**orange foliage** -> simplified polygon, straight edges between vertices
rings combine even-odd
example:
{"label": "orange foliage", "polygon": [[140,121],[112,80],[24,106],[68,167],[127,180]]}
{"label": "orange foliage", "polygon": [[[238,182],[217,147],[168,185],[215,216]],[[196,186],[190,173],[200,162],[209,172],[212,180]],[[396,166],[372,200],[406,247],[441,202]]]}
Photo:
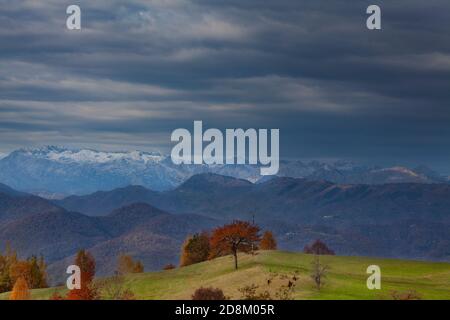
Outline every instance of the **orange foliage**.
{"label": "orange foliage", "polygon": [[28,285],[26,279],[22,277],[19,277],[15,283],[13,290],[10,295],[10,300],[29,300],[30,298],[30,293]]}
{"label": "orange foliage", "polygon": [[38,258],[34,256],[26,260],[20,260],[17,256],[16,252],[8,246],[5,255],[0,254],[0,293],[10,291],[12,291],[14,285],[19,278],[24,278],[27,283],[29,289],[39,288],[43,288],[47,287],[47,279],[46,266],[43,258],[38,259]]}
{"label": "orange foliage", "polygon": [[273,234],[271,231],[266,231],[263,235],[263,236],[260,243],[260,249],[263,250],[276,250],[277,248],[277,243]]}
{"label": "orange foliage", "polygon": [[49,300],[65,300],[63,296],[58,292],[55,291],[52,295]]}
{"label": "orange foliage", "polygon": [[96,288],[93,283],[95,272],[96,265],[94,257],[88,252],[84,250],[80,250],[77,254],[75,261],[75,265],[79,266],[81,273],[81,289],[75,289],[70,291],[67,296],[67,300],[93,300],[98,298],[98,293]]}
{"label": "orange foliage", "polygon": [[144,272],[144,265],[139,261],[134,261],[132,257],[129,255],[120,255],[118,259],[118,264],[117,271],[119,274],[140,273]]}
{"label": "orange foliage", "polygon": [[238,267],[238,262],[237,253],[240,252],[249,253],[255,248],[260,240],[259,231],[259,227],[248,222],[240,221],[234,221],[233,223],[214,229],[210,241],[211,250],[210,254],[210,258],[228,254],[232,254],[234,257],[236,270]]}
{"label": "orange foliage", "polygon": [[16,283],[16,282],[19,278],[23,278],[26,281],[28,286],[30,285],[31,281],[31,265],[26,261],[18,261],[11,265],[10,270],[10,276],[13,282]]}

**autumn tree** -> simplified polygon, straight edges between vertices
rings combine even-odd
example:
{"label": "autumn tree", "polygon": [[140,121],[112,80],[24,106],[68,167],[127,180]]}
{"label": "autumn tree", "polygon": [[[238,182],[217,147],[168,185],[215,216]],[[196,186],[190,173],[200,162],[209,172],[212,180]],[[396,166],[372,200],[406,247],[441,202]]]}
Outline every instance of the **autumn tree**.
{"label": "autumn tree", "polygon": [[30,293],[28,285],[26,279],[23,277],[19,277],[16,282],[10,295],[10,300],[29,300],[30,298]]}
{"label": "autumn tree", "polygon": [[17,254],[14,250],[13,251],[8,243],[6,246],[6,251],[4,255],[0,255],[0,292],[4,292],[11,291],[15,282],[11,277],[10,270],[12,265],[18,261]]}
{"label": "autumn tree", "polygon": [[85,250],[81,250],[77,253],[74,264],[80,268],[81,289],[74,289],[69,292],[67,299],[72,300],[95,300],[98,296],[97,288],[93,282],[95,274],[96,266],[95,259],[90,253]]}
{"label": "autumn tree", "polygon": [[28,261],[30,265],[30,287],[34,289],[35,288],[44,288],[48,287],[47,280],[47,278],[46,265],[43,257],[38,258],[34,256],[28,260]]}
{"label": "autumn tree", "polygon": [[253,246],[257,244],[260,240],[259,231],[259,227],[248,222],[242,221],[235,221],[230,224],[214,229],[210,241],[211,252],[209,257],[212,258],[223,255],[230,254],[234,255],[235,269],[238,269],[238,252],[248,253],[252,251]]}
{"label": "autumn tree", "polygon": [[271,231],[265,231],[263,235],[260,244],[260,249],[263,250],[276,250],[277,248],[277,243],[273,234]]}
{"label": "autumn tree", "polygon": [[17,254],[8,248],[6,255],[0,255],[0,292],[11,291],[14,285],[19,278],[24,278],[27,284],[30,289],[47,287],[47,281],[46,266],[43,258],[38,259],[34,256],[26,260],[22,260],[18,259]]}
{"label": "autumn tree", "polygon": [[323,255],[335,255],[335,252],[329,248],[326,244],[319,239],[315,241],[310,245],[305,246],[304,251],[304,253],[308,254]]}
{"label": "autumn tree", "polygon": [[144,265],[139,261],[134,261],[133,259],[130,255],[126,255],[122,254],[124,255],[120,255],[118,259],[117,272],[122,275],[133,273],[140,273],[144,272]]}
{"label": "autumn tree", "polygon": [[201,233],[198,233],[191,236],[188,236],[183,245],[181,254],[180,263],[180,267],[186,266],[204,261],[208,259],[210,252],[210,242],[209,235],[205,232]]}

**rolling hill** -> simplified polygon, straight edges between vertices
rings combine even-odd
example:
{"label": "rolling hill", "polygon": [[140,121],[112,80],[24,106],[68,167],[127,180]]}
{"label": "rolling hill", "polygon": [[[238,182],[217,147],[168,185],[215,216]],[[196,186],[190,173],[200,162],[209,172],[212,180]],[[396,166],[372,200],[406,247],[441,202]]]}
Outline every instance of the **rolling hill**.
{"label": "rolling hill", "polygon": [[58,283],[65,277],[65,268],[72,263],[74,254],[81,249],[87,249],[95,255],[98,262],[98,275],[112,274],[115,269],[117,258],[122,253],[130,254],[144,262],[147,270],[154,270],[161,269],[165,264],[177,262],[181,245],[187,235],[209,229],[218,224],[216,220],[196,215],[175,215],[162,211],[147,204],[136,203],[116,210],[109,215],[101,217],[92,217],[82,214],[61,209],[57,211],[46,211],[0,223],[0,253],[8,245],[15,249],[21,257],[29,257],[33,255],[43,255],[49,265],[48,269],[51,283]]}
{"label": "rolling hill", "polygon": [[193,176],[176,189],[163,192],[153,192],[142,187],[132,186],[107,192],[99,192],[84,196],[72,196],[54,203],[69,210],[81,212],[91,215],[106,215],[114,208],[126,205],[133,201],[147,203],[166,211],[174,213],[195,213],[214,218],[229,219],[244,218],[248,219],[250,213],[255,213],[260,221],[281,219],[293,223],[329,223],[335,225],[344,225],[349,223],[370,224],[391,223],[405,219],[422,219],[428,221],[450,223],[450,184],[424,184],[406,183],[375,185],[354,185],[336,184],[331,182],[281,177],[275,177],[263,183],[254,184],[245,180],[208,173]]}
{"label": "rolling hill", "polygon": [[[254,256],[248,255],[240,255],[240,267],[238,271],[233,270],[232,258],[228,256],[186,267],[165,271],[130,275],[126,277],[126,284],[135,294],[137,299],[190,299],[193,292],[200,287],[217,287],[222,289],[227,296],[233,299],[241,299],[239,288],[254,284],[260,286],[260,290],[268,290],[273,296],[278,287],[288,281],[276,277],[269,286],[266,280],[275,274],[280,275],[287,275],[298,270],[299,279],[293,294],[293,299],[392,299],[391,291],[403,292],[414,289],[423,299],[450,299],[450,264],[361,257],[321,256],[321,262],[331,267],[324,286],[320,292],[316,290],[310,277],[312,256],[308,255],[277,251],[264,251]],[[381,267],[382,279],[381,290],[368,290],[366,286],[367,275],[366,270],[369,265],[377,265]],[[56,291],[63,291],[62,287],[45,289],[33,290],[32,295],[34,299],[47,299]],[[8,299],[8,293],[0,295],[0,299]]]}
{"label": "rolling hill", "polygon": [[339,185],[330,182],[278,177],[256,184],[240,179],[208,173],[193,176],[175,190],[161,192],[153,191],[140,186],[134,186],[83,196],[74,196],[58,201],[51,201],[15,191],[5,186],[0,190],[0,251],[8,244],[18,250],[21,257],[43,254],[47,261],[52,283],[58,283],[65,276],[64,269],[71,262],[76,251],[83,248],[93,252],[97,257],[99,275],[112,274],[118,254],[127,253],[144,262],[147,271],[160,269],[167,263],[177,263],[182,242],[188,234],[210,229],[233,219],[251,220],[254,213],[256,222],[264,230],[274,231],[280,250],[301,251],[305,245],[316,239],[323,239],[338,255],[374,256],[412,259],[450,261],[450,184]]}
{"label": "rolling hill", "polygon": [[348,185],[335,184],[327,181],[313,181],[302,179],[275,177],[263,183],[253,184],[245,180],[211,174],[200,174],[192,177],[179,187],[171,191],[155,192],[135,186],[83,196],[74,196],[55,202],[58,206],[92,215],[102,215],[115,206],[127,203],[132,200],[150,204],[168,212],[180,215],[194,212],[203,216],[221,220],[243,219],[249,221],[254,213],[256,222],[263,228],[274,231],[282,248],[288,250],[300,250],[310,241],[317,238],[325,240],[340,254],[351,255],[364,255],[419,259],[450,260],[450,184],[416,184]]}

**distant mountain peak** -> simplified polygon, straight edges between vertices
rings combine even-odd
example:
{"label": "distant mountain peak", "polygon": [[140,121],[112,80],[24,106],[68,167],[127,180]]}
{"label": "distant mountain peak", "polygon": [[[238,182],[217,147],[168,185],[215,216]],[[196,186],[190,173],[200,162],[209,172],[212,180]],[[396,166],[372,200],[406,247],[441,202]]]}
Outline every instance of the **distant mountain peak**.
{"label": "distant mountain peak", "polygon": [[128,151],[111,151],[113,152],[100,151],[92,149],[81,149],[67,148],[55,146],[45,146],[40,148],[30,149],[21,149],[17,152],[24,154],[57,162],[68,163],[72,162],[83,163],[105,163],[119,161],[127,161],[142,162],[146,163],[151,162],[159,162],[166,158],[165,156],[158,152]]}

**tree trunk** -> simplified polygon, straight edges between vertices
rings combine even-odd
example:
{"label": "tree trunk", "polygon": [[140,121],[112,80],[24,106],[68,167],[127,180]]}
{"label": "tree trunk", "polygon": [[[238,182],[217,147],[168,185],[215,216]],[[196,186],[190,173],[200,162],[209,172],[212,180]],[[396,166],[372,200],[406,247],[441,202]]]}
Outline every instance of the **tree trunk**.
{"label": "tree trunk", "polygon": [[235,251],[233,252],[235,263],[235,270],[239,269],[238,268],[238,262],[237,251]]}

